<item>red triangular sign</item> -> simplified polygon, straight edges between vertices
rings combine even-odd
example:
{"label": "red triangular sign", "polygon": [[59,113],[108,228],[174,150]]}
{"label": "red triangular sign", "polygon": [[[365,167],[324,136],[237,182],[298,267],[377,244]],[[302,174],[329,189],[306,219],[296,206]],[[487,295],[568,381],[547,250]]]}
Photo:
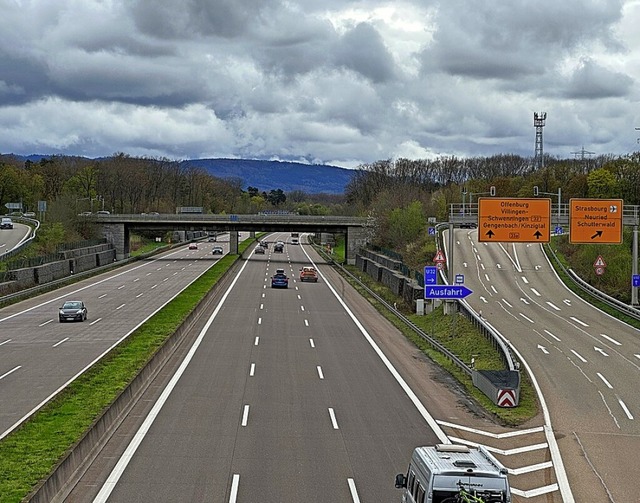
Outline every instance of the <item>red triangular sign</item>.
{"label": "red triangular sign", "polygon": [[443,254],[442,250],[438,250],[433,260],[435,262],[444,262],[445,260],[444,254]]}
{"label": "red triangular sign", "polygon": [[593,265],[593,267],[606,267],[606,264],[603,259],[602,256],[599,255]]}

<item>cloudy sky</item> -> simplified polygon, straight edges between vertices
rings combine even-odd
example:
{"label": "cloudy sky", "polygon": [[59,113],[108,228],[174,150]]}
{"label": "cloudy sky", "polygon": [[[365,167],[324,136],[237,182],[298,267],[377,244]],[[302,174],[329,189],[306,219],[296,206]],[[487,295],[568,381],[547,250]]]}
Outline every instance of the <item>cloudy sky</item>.
{"label": "cloudy sky", "polygon": [[440,155],[477,156],[506,153],[534,156],[533,112],[547,112],[544,134],[544,152],[563,159],[582,149],[599,154],[625,154],[639,149],[640,121],[640,0],[323,0],[0,0],[0,153],[72,154],[93,157],[116,153],[177,159],[212,157],[295,160],[329,163],[346,167],[388,158],[430,158]]}

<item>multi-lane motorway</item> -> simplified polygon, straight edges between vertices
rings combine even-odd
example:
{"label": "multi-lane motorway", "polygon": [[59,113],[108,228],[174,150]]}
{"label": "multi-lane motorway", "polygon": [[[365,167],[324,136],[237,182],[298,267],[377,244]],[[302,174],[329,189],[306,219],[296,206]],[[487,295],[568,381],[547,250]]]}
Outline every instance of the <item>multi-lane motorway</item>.
{"label": "multi-lane motorway", "polygon": [[[400,493],[393,488],[393,475],[405,470],[412,448],[439,442],[444,432],[455,441],[486,444],[511,470],[515,502],[562,502],[541,417],[517,431],[503,429],[476,412],[452,382],[407,341],[327,265],[317,264],[321,276],[318,284],[296,282],[298,270],[318,259],[309,247],[287,244],[284,253],[253,254],[243,262],[228,289],[220,292],[187,343],[168,364],[66,501],[363,501],[399,501]],[[538,247],[522,245],[516,249],[475,243],[474,232],[457,231],[454,258],[474,294],[466,300],[513,342],[531,366],[545,394],[555,432],[576,501],[633,501],[632,484],[628,484],[637,434],[633,417],[639,403],[632,392],[640,348],[634,344],[631,331],[582,304],[559,285]],[[201,244],[199,250],[177,249],[156,258],[0,310],[0,421],[4,433],[213,264],[209,244]],[[88,322],[59,325],[56,309],[62,298],[80,297],[90,305]],[[270,289],[270,276],[283,267],[290,277],[289,289]]]}
{"label": "multi-lane motorway", "polygon": [[455,273],[465,274],[465,283],[474,293],[466,299],[469,304],[509,340],[530,366],[541,388],[550,412],[551,425],[562,455],[575,501],[621,502],[640,501],[635,485],[637,474],[637,458],[640,451],[640,398],[638,391],[640,364],[640,340],[637,330],[614,319],[584,302],[564,287],[552,270],[539,244],[478,243],[476,230],[455,230],[454,261]]}
{"label": "multi-lane motorway", "polygon": [[[31,299],[0,310],[0,438],[4,437],[35,410],[142,323],[165,305],[218,260],[220,256],[211,256],[211,246],[201,245],[198,250],[188,250],[186,246],[147,260],[136,262],[119,270],[81,281],[75,284]],[[88,321],[58,323],[58,309],[66,299],[83,300],[88,307]]]}

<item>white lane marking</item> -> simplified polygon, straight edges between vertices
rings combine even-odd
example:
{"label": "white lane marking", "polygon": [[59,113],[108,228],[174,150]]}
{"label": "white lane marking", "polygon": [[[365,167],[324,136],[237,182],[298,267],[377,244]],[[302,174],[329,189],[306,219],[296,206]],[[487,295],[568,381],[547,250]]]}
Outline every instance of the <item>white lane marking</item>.
{"label": "white lane marking", "polygon": [[349,487],[352,499],[354,503],[360,503],[360,501],[356,488],[354,480],[352,478],[348,478],[347,480]]}
{"label": "white lane marking", "polygon": [[229,503],[236,503],[237,499],[240,475],[238,474],[234,474],[232,480],[232,485],[230,495]]}
{"label": "white lane marking", "polygon": [[44,326],[54,321],[55,320],[51,319],[38,325],[40,327]]}
{"label": "white lane marking", "polygon": [[522,317],[528,321],[533,324],[534,322],[534,321],[522,313],[519,313],[521,317]]}
{"label": "white lane marking", "polygon": [[502,300],[509,308],[513,308],[513,305],[509,303],[506,299],[503,298]]}
{"label": "white lane marking", "polygon": [[259,336],[256,336],[255,339],[254,344],[256,347],[259,343]]}
{"label": "white lane marking", "polygon": [[97,298],[100,299],[101,299],[107,296],[107,294],[102,294],[104,295],[101,295]]}
{"label": "white lane marking", "polygon": [[579,359],[584,363],[587,363],[587,360],[583,357],[577,352],[575,350],[571,350],[572,353]]}
{"label": "white lane marking", "polygon": [[553,302],[547,301],[546,303],[553,309],[557,311],[560,311],[561,309],[552,303]]}
{"label": "white lane marking", "polygon": [[6,377],[16,371],[20,369],[22,367],[20,366],[16,366],[16,367],[9,371],[4,374],[0,375],[0,380]]}
{"label": "white lane marking", "polygon": [[535,288],[531,287],[531,290],[536,296],[541,297],[541,295]]}
{"label": "white lane marking", "polygon": [[537,346],[538,350],[539,349],[545,354],[549,354],[549,351],[543,346],[539,344]]}
{"label": "white lane marking", "polygon": [[258,309],[263,310],[264,309],[264,305],[262,304],[260,304],[260,308]]}
{"label": "white lane marking", "polygon": [[526,298],[522,297],[521,296],[520,301],[527,305],[529,305],[530,304],[528,300]]}
{"label": "white lane marking", "polygon": [[597,352],[598,352],[604,356],[607,357],[609,356],[604,350],[596,346],[594,346],[594,350]]}
{"label": "white lane marking", "polygon": [[[1,346],[11,341],[13,339],[9,339],[5,340],[6,341],[0,343],[0,347]],[[635,355],[638,356],[640,359],[640,355]]]}
{"label": "white lane marking", "polygon": [[155,284],[149,289],[153,289],[157,288],[157,286],[159,285]]}
{"label": "white lane marking", "polygon": [[618,399],[619,403],[626,415],[627,415],[628,419],[633,420],[634,418],[630,411],[624,402],[620,399]]}
{"label": "white lane marking", "polygon": [[145,294],[143,293],[139,293],[141,294],[136,295],[136,298],[139,298]]}
{"label": "white lane marking", "polygon": [[262,321],[262,319],[260,316],[258,319],[258,325],[261,325]]}
{"label": "white lane marking", "polygon": [[305,310],[303,305],[300,306],[302,311],[304,311]]}
{"label": "white lane marking", "polygon": [[255,372],[255,363],[252,363],[250,369],[250,373],[248,374],[252,377],[254,376]]}
{"label": "white lane marking", "polygon": [[640,354],[634,354],[635,357],[639,359],[640,359]]}
{"label": "white lane marking", "polygon": [[330,408],[328,409],[332,424],[334,430],[335,429],[339,429],[334,411],[334,409],[332,408]]}
{"label": "white lane marking", "polygon": [[528,279],[524,276],[521,277],[521,278],[524,283],[527,284],[529,283]]}
{"label": "white lane marking", "polygon": [[162,280],[164,282],[168,280],[170,278],[167,277]]}
{"label": "white lane marking", "polygon": [[546,329],[545,328],[544,332],[556,340],[556,341],[561,342],[561,339],[556,336],[552,333]]}
{"label": "white lane marking", "polygon": [[489,275],[485,273],[485,278],[488,283],[490,280],[489,276],[487,276]]}
{"label": "white lane marking", "polygon": [[243,413],[241,426],[246,427],[248,423],[249,407],[249,405],[245,405],[244,408]]}
{"label": "white lane marking", "polygon": [[67,337],[63,339],[52,346],[53,347],[55,348],[56,347],[62,344],[68,340],[69,340],[69,337]]}
{"label": "white lane marking", "polygon": [[96,319],[96,320],[91,322],[89,325],[92,326],[102,320],[101,316],[100,318]]}
{"label": "white lane marking", "polygon": [[134,282],[138,282],[140,279],[141,278],[136,278],[132,281]]}
{"label": "white lane marking", "polygon": [[609,382],[601,373],[598,372],[596,373],[598,376],[609,389],[613,389],[613,387]]}
{"label": "white lane marking", "polygon": [[118,310],[119,310],[125,306],[127,304],[122,304],[115,309]]}
{"label": "white lane marking", "polygon": [[494,284],[490,285],[490,287],[495,294],[499,293],[498,292],[497,289],[492,285]]}
{"label": "white lane marking", "polygon": [[[309,339],[310,344],[311,348],[315,348],[314,340],[313,339]],[[639,357],[637,358],[640,358],[640,355],[635,355]]]}
{"label": "white lane marking", "polygon": [[[408,384],[402,377],[392,364],[388,358],[372,338],[360,321],[350,309],[332,284],[328,280],[326,276],[322,273],[304,249],[302,249],[310,262],[318,271],[320,277],[324,282],[364,337],[370,345],[409,398],[428,425],[438,438],[441,443],[451,443],[444,431],[437,423]],[[519,354],[519,358],[523,361],[523,358]]]}
{"label": "white lane marking", "polygon": [[322,370],[321,366],[317,366],[317,370],[319,377],[321,380],[324,379],[323,371]]}
{"label": "white lane marking", "polygon": [[261,298],[265,298],[266,294],[264,293],[262,293]]}
{"label": "white lane marking", "polygon": [[116,289],[119,290],[125,288],[125,285],[121,285],[121,286]]}
{"label": "white lane marking", "polygon": [[623,345],[618,341],[606,335],[601,333],[600,336],[606,339],[612,343],[618,346],[619,346]]}
{"label": "white lane marking", "polygon": [[298,300],[301,300],[301,295],[298,294],[297,296]]}
{"label": "white lane marking", "polygon": [[586,327],[590,326],[586,323],[582,321],[575,317],[571,316],[570,319],[579,324],[585,327]]}
{"label": "white lane marking", "polygon": [[304,320],[305,326],[307,326],[308,328],[309,324],[308,319],[306,319]]}

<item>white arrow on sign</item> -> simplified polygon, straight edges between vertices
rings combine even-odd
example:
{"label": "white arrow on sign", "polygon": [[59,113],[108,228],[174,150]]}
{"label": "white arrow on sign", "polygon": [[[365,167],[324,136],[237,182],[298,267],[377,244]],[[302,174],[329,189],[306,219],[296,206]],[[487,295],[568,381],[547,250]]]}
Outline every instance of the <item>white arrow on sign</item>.
{"label": "white arrow on sign", "polygon": [[548,350],[543,346],[541,345],[536,346],[545,354],[549,354]]}
{"label": "white arrow on sign", "polygon": [[605,351],[598,347],[594,346],[594,350],[600,353],[604,356],[609,356]]}

